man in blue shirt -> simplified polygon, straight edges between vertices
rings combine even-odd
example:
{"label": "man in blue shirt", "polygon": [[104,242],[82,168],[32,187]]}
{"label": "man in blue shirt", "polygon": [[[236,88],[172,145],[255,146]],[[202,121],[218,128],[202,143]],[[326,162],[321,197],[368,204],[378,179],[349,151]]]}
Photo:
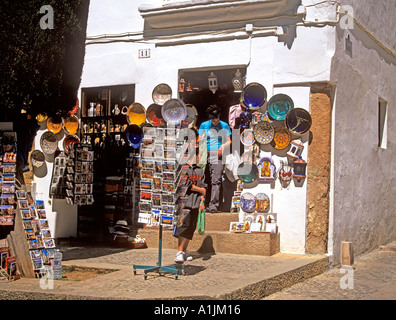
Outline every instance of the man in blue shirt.
{"label": "man in blue shirt", "polygon": [[229,150],[231,143],[230,137],[231,135],[231,131],[228,124],[220,120],[220,109],[215,105],[211,105],[206,111],[210,120],[203,122],[200,127],[198,132],[199,134],[200,143],[206,143],[208,157],[207,158],[208,171],[210,178],[211,185],[210,196],[210,201],[208,207],[208,212],[216,213],[219,206],[219,201],[220,191],[224,166],[223,158],[225,162],[225,156],[224,152]]}

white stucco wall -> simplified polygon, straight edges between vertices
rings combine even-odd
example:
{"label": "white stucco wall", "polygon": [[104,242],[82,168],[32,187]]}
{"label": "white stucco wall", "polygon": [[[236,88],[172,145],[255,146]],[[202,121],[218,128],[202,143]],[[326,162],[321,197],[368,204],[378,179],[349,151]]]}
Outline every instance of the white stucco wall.
{"label": "white stucco wall", "polygon": [[[49,197],[50,186],[52,175],[54,155],[46,155],[46,160],[44,165],[38,169],[33,169],[34,177],[34,182],[32,182],[32,194],[35,200],[44,200],[45,208],[50,230],[54,238],[60,238],[75,237],[77,234],[77,205],[68,205],[64,199],[53,199]],[[43,133],[47,131],[45,123],[43,123],[35,138],[35,148],[41,151],[40,140]],[[62,129],[61,133],[57,135],[58,139],[58,149],[63,151],[63,140],[65,136]]]}
{"label": "white stucco wall", "polygon": [[[282,39],[275,36],[270,36],[201,43],[156,47],[153,41],[103,44],[91,44],[86,46],[86,54],[82,77],[81,88],[125,84],[135,84],[135,100],[147,108],[152,102],[152,91],[157,84],[166,83],[172,87],[174,97],[177,97],[178,71],[185,69],[206,69],[221,67],[247,66],[247,83],[258,82],[265,86],[269,98],[276,93],[286,93],[294,100],[295,106],[309,110],[310,88],[309,83],[330,80],[331,60],[335,50],[335,28],[331,26],[321,27],[312,27],[298,26],[290,29],[290,35]],[[300,254],[305,253],[306,213],[306,180],[303,187],[297,187],[291,182],[289,189],[281,189],[278,179],[273,190],[270,185],[260,184],[252,189],[244,189],[253,193],[264,192],[268,195],[273,194],[274,202],[273,212],[277,212],[281,246],[281,251]],[[88,24],[88,36],[143,31],[144,22],[138,11],[139,1],[120,0],[110,4],[104,0],[91,1]],[[275,153],[265,148],[260,156],[272,156],[279,170],[280,160],[285,160],[281,153]],[[150,59],[138,59],[138,49],[151,49]],[[301,138],[305,144],[303,158],[307,160],[308,146],[305,137]],[[322,15],[327,18],[330,9]]]}
{"label": "white stucco wall", "polygon": [[[336,263],[340,261],[340,249],[341,241],[352,241],[356,255],[375,249],[396,239],[396,185],[395,140],[396,128],[394,124],[396,120],[395,110],[396,92],[395,88],[396,78],[396,57],[389,54],[360,29],[356,24],[353,29],[346,30],[338,27],[336,38],[336,53],[332,62],[331,81],[337,85],[334,110],[334,210],[331,217],[330,251],[332,251]],[[394,50],[396,41],[392,28],[383,28],[383,21],[394,22],[396,18],[395,1],[365,1],[363,6],[357,1],[346,1],[355,8],[355,17]],[[388,102],[387,149],[378,148],[378,103],[380,97]],[[353,52],[352,58],[345,53],[345,38],[349,35],[352,42]]]}

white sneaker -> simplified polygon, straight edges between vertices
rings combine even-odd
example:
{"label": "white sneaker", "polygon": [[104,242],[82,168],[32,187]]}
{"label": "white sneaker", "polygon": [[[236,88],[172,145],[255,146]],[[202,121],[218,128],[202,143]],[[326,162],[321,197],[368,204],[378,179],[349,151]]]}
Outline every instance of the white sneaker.
{"label": "white sneaker", "polygon": [[177,263],[183,263],[185,260],[184,255],[186,254],[182,251],[178,251],[177,253],[174,261]]}
{"label": "white sneaker", "polygon": [[192,261],[193,259],[193,257],[187,252],[189,251],[185,251],[184,256],[185,260],[188,261]]}

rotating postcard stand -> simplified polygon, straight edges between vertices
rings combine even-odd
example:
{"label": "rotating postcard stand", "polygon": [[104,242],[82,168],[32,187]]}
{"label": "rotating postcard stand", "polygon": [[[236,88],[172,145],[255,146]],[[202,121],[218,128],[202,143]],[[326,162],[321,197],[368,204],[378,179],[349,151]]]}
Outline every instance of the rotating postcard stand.
{"label": "rotating postcard stand", "polygon": [[176,264],[172,265],[162,266],[162,224],[160,224],[159,229],[159,235],[158,254],[158,258],[157,265],[153,266],[149,265],[133,265],[133,271],[135,276],[137,274],[136,270],[139,269],[143,269],[144,271],[144,277],[145,281],[147,278],[147,274],[151,272],[158,272],[160,276],[162,272],[167,273],[171,273],[175,275],[175,280],[177,280],[180,273],[184,274],[184,264],[179,264],[181,265]]}

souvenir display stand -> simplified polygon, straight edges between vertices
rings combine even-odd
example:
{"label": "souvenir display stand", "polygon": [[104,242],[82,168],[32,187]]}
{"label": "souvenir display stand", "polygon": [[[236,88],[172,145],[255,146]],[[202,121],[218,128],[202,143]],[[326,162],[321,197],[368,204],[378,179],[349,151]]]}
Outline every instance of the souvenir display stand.
{"label": "souvenir display stand", "polygon": [[184,265],[174,265],[162,266],[162,237],[163,227],[173,228],[178,216],[183,209],[185,201],[184,197],[186,190],[185,184],[187,176],[185,176],[188,166],[184,165],[186,160],[185,152],[187,147],[184,142],[183,131],[178,128],[166,128],[145,128],[144,132],[140,158],[141,164],[140,194],[139,211],[139,222],[146,224],[146,227],[159,227],[158,260],[156,265],[133,265],[134,275],[137,269],[144,269],[144,278],[147,279],[147,274],[151,272],[165,273],[165,272],[174,274],[176,279],[180,273],[184,274]]}
{"label": "souvenir display stand", "polygon": [[15,196],[16,190],[16,138],[17,140],[16,133],[12,132],[0,132],[0,183],[1,187],[0,198],[0,226],[3,228],[11,228],[14,224],[16,204]]}

